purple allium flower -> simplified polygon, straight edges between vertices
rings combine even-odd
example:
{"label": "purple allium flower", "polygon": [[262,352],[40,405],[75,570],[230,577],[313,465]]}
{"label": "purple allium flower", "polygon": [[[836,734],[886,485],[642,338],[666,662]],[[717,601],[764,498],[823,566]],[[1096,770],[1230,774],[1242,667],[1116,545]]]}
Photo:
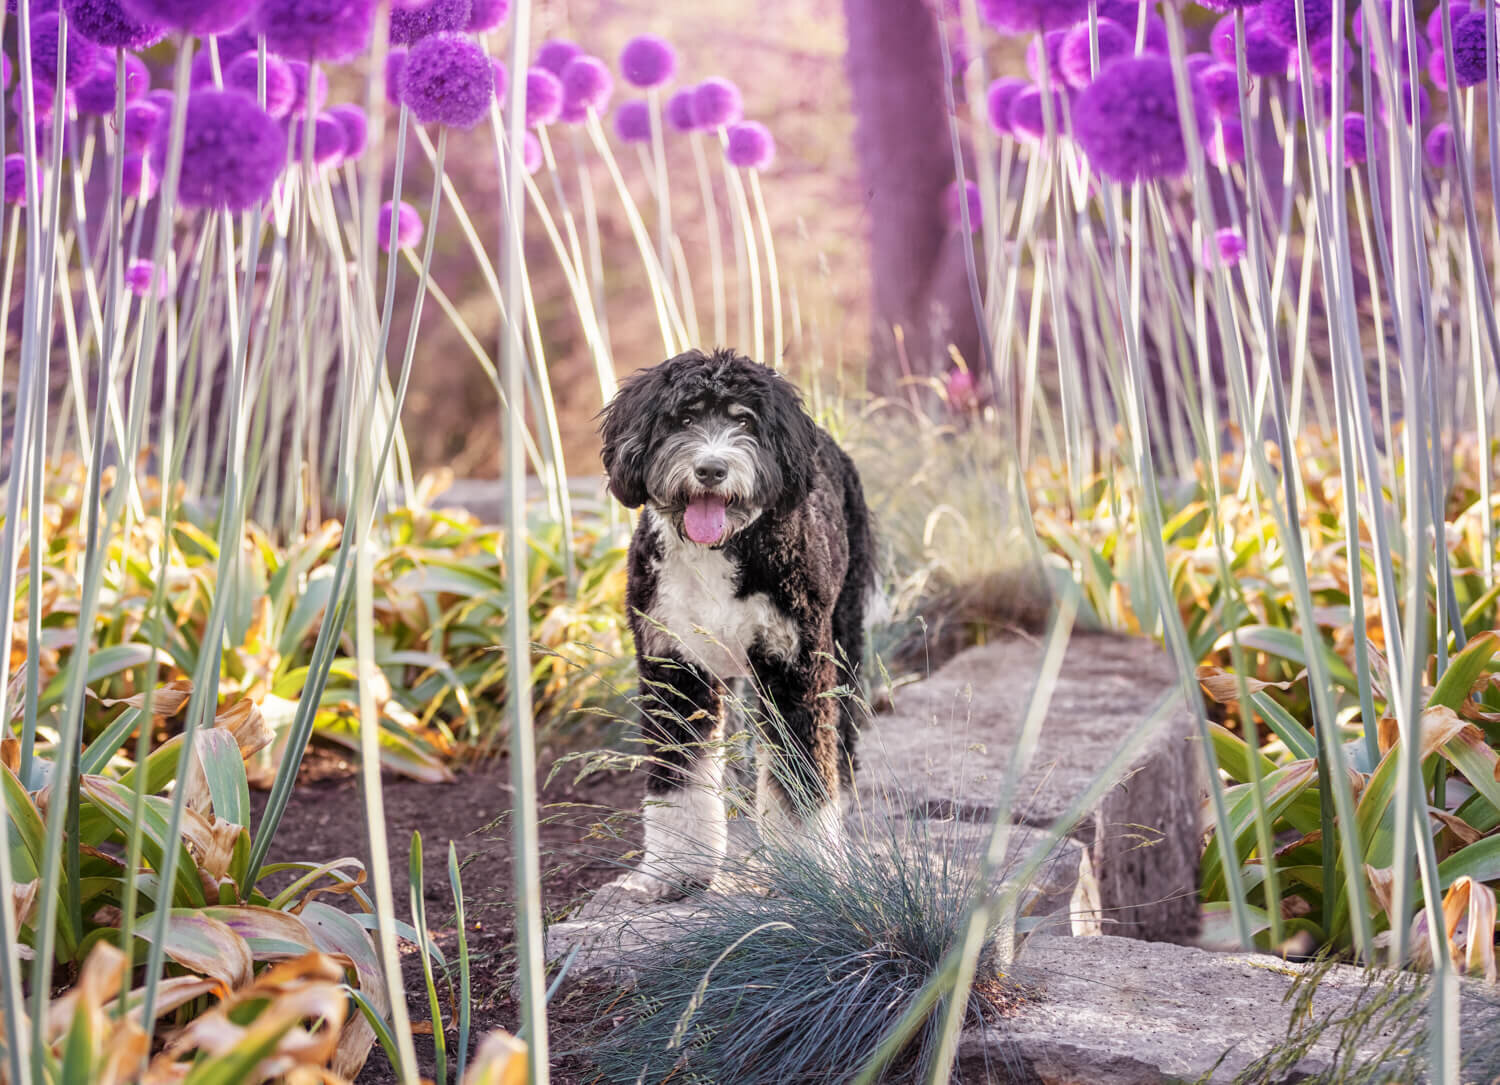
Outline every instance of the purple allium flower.
{"label": "purple allium flower", "polygon": [[[1029,84],[1012,101],[1008,120],[1011,133],[1018,138],[1040,143],[1045,137],[1046,127],[1041,88]],[[1053,88],[1053,107],[1052,120],[1054,131],[1061,132],[1065,130],[1064,104],[1065,96],[1059,88]]]}
{"label": "purple allium flower", "polygon": [[568,62],[560,76],[563,92],[562,120],[576,122],[584,119],[590,109],[601,115],[606,111],[613,88],[613,78],[605,64],[594,56],[578,56]]}
{"label": "purple allium flower", "polygon": [[775,144],[772,135],[764,125],[753,121],[743,121],[728,128],[726,150],[726,158],[733,165],[744,168],[763,170],[771,166],[775,156]]}
{"label": "purple allium flower", "polygon": [[342,129],[345,143],[343,155],[345,161],[356,159],[363,154],[368,144],[368,118],[363,108],[354,104],[342,104],[329,109],[326,115],[334,120]]}
{"label": "purple allium flower", "polygon": [[[1413,84],[1403,80],[1402,88],[1398,96],[1403,115],[1408,123],[1413,122],[1412,97]],[[1416,86],[1417,109],[1416,120],[1421,123],[1425,123],[1430,115],[1431,107],[1430,98],[1425,88]],[[1378,112],[1382,122],[1390,123],[1390,112],[1384,93],[1377,91],[1377,102]]]}
{"label": "purple allium flower", "polygon": [[[347,140],[342,126],[337,119],[325,113],[316,117],[313,127],[312,163],[320,168],[338,164],[343,158],[347,148]],[[305,118],[299,117],[293,121],[290,151],[294,161],[301,162],[304,148]]]}
{"label": "purple allium flower", "polygon": [[[1315,83],[1326,88],[1331,85],[1335,47],[1341,47],[1343,52],[1342,70],[1347,77],[1354,69],[1357,59],[1352,48],[1342,36],[1336,36],[1309,43],[1309,58]],[[1299,77],[1300,56],[1296,50],[1291,50],[1289,62],[1289,73],[1294,80]]]}
{"label": "purple allium flower", "polygon": [[1303,9],[1309,43],[1321,41],[1333,33],[1331,0],[1265,0],[1258,6],[1257,11],[1265,21],[1267,30],[1290,49],[1295,50],[1297,46],[1297,10],[1299,6]]}
{"label": "purple allium flower", "polygon": [[[1435,51],[1441,49],[1443,36],[1443,27],[1442,8],[1440,4],[1435,6],[1428,18],[1425,28],[1426,39]],[[1466,0],[1450,0],[1449,10],[1451,22],[1455,22],[1470,11],[1470,7]]]}
{"label": "purple allium flower", "polygon": [[[1100,172],[1120,182],[1178,176],[1186,169],[1187,160],[1170,59],[1155,54],[1118,60],[1089,87],[1080,93],[1073,111],[1074,137]],[[1191,95],[1199,137],[1210,130],[1209,110],[1200,93]]]}
{"label": "purple allium flower", "polygon": [[1487,78],[1488,64],[1485,12],[1480,10],[1470,12],[1455,20],[1452,32],[1453,41],[1455,81],[1460,88],[1483,84]]}
{"label": "purple allium flower", "polygon": [[528,174],[534,174],[542,167],[544,158],[540,139],[532,132],[527,130],[524,134],[523,149],[523,165]]}
{"label": "purple allium flower", "polygon": [[1245,158],[1245,151],[1243,130],[1240,121],[1229,117],[1221,119],[1208,146],[1209,158],[1220,170],[1227,170],[1232,166],[1242,164]]}
{"label": "purple allium flower", "polygon": [[1217,59],[1210,53],[1194,52],[1186,55],[1185,64],[1190,76],[1199,76],[1210,65],[1218,63]]}
{"label": "purple allium flower", "polygon": [[631,38],[623,48],[620,59],[621,73],[626,81],[634,86],[645,88],[657,86],[670,80],[677,70],[677,57],[675,51],[667,41],[654,35],[644,34]]}
{"label": "purple allium flower", "polygon": [[1025,61],[1028,72],[1036,83],[1041,84],[1044,80],[1042,61],[1042,47],[1046,49],[1047,66],[1053,80],[1060,79],[1059,64],[1059,56],[1062,45],[1069,32],[1060,28],[1032,38],[1027,49]]}
{"label": "purple allium flower", "polygon": [[406,50],[395,49],[388,53],[385,64],[385,92],[388,103],[393,106],[399,108],[401,104],[401,93],[406,57]]}
{"label": "purple allium flower", "polygon": [[[199,90],[190,95],[186,104],[184,149],[178,199],[187,207],[211,207],[234,211],[246,210],[269,196],[287,161],[286,137],[280,125],[253,101],[234,91]],[[168,125],[160,126],[153,154],[156,160],[165,162]]]}
{"label": "purple allium flower", "polygon": [[969,230],[978,230],[982,221],[982,205],[978,187],[974,181],[966,179],[961,187],[956,180],[944,187],[943,206],[945,221],[950,229],[963,229],[963,205],[967,204]]}
{"label": "purple allium flower", "polygon": [[[34,80],[55,85],[58,74],[57,65],[61,18],[56,12],[34,17],[31,22],[31,65]],[[81,37],[69,33],[65,61],[64,82],[67,87],[76,87],[91,76],[102,57],[98,47]]]}
{"label": "purple allium flower", "polygon": [[[1147,18],[1143,52],[1159,52],[1165,55],[1169,52],[1169,40],[1165,20],[1159,15],[1152,13]],[[1130,31],[1133,39],[1135,34],[1135,30],[1133,26]]]}
{"label": "purple allium flower", "polygon": [[1453,133],[1451,126],[1444,121],[1432,126],[1424,141],[1424,150],[1427,162],[1434,168],[1441,170],[1449,167],[1455,162],[1455,155]]}
{"label": "purple allium flower", "polygon": [[254,27],[266,40],[269,49],[285,57],[306,61],[324,61],[337,63],[349,60],[363,52],[369,45],[374,24],[375,0],[259,0]]}
{"label": "purple allium flower", "polygon": [[1099,19],[1108,18],[1124,27],[1133,35],[1137,25],[1142,0],[1098,0],[1097,9]]}
{"label": "purple allium flower", "polygon": [[138,19],[124,10],[118,0],[65,0],[62,6],[68,17],[70,30],[105,48],[143,49],[165,37],[166,28],[156,23]]}
{"label": "purple allium flower", "polygon": [[945,378],[945,391],[949,406],[958,411],[971,411],[979,406],[978,384],[974,376],[969,370],[955,367],[950,369]]}
{"label": "purple allium flower", "polygon": [[477,43],[461,35],[444,33],[423,38],[408,53],[403,80],[403,100],[419,121],[463,129],[471,128],[486,116],[494,100],[495,90],[494,73],[487,55]]}
{"label": "purple allium flower", "polygon": [[[1264,21],[1253,16],[1245,19],[1245,47],[1247,70],[1253,76],[1263,77],[1284,75],[1289,59],[1289,48],[1272,33]],[[1211,49],[1214,56],[1221,62],[1232,66],[1236,64],[1235,35],[1235,15],[1227,15],[1217,23],[1211,35]]]}
{"label": "purple allium flower", "polygon": [[122,165],[123,175],[123,196],[144,203],[154,198],[159,188],[160,179],[146,156],[138,155],[127,155]]}
{"label": "purple allium flower", "polygon": [[164,116],[170,116],[173,111],[176,100],[174,93],[170,89],[160,88],[150,91],[144,96],[144,100],[156,106]]}
{"label": "purple allium flower", "polygon": [[1447,93],[1449,89],[1449,84],[1444,53],[1441,49],[1435,49],[1429,56],[1427,66],[1427,74],[1434,87],[1440,92]]}
{"label": "purple allium flower", "polygon": [[249,17],[256,5],[257,0],[119,0],[127,13],[144,22],[149,22],[199,35],[222,34],[235,29]]}
{"label": "purple allium flower", "polygon": [[991,83],[987,93],[987,105],[990,122],[996,131],[1002,134],[1013,134],[1011,123],[1011,109],[1016,98],[1031,86],[1027,81],[1014,77],[1000,77]]}
{"label": "purple allium flower", "polygon": [[151,294],[158,298],[164,298],[169,293],[165,267],[158,272],[149,259],[138,259],[131,262],[123,274],[124,285],[136,296],[145,297]]}
{"label": "purple allium flower", "polygon": [[155,142],[159,131],[165,131],[168,114],[163,113],[156,105],[148,101],[138,101],[128,105],[125,111],[125,123],[122,145],[128,154],[144,154]]}
{"label": "purple allium flower", "polygon": [[651,121],[649,105],[645,99],[632,99],[621,104],[615,112],[613,123],[616,134],[623,142],[649,142],[651,138]]}
{"label": "purple allium flower", "polygon": [[[1368,159],[1369,149],[1367,126],[1363,114],[1350,112],[1345,115],[1342,122],[1344,142],[1343,165],[1349,167],[1366,163]],[[1332,153],[1334,129],[1330,128],[1326,135],[1326,140],[1330,153]]]}
{"label": "purple allium flower", "polygon": [[465,30],[472,11],[471,0],[394,0],[390,14],[390,40],[393,45],[411,45],[424,38],[436,33],[461,32]]}
{"label": "purple allium flower", "polygon": [[532,67],[527,72],[525,95],[525,119],[528,126],[548,125],[556,121],[562,109],[563,93],[561,81],[550,71],[540,67]]}
{"label": "purple allium flower", "polygon": [[693,93],[693,111],[698,128],[714,129],[728,126],[738,122],[743,116],[743,105],[740,92],[735,84],[721,77],[711,77],[698,84]]}
{"label": "purple allium flower", "polygon": [[470,17],[464,28],[469,33],[484,33],[495,29],[507,18],[510,8],[510,0],[472,0]]}
{"label": "purple allium flower", "polygon": [[[1064,39],[1058,54],[1058,63],[1063,79],[1073,88],[1080,89],[1093,82],[1090,35],[1086,21],[1064,33]],[[1134,38],[1124,28],[1110,20],[1099,19],[1097,29],[1100,72],[1113,60],[1132,55],[1134,51]]]}
{"label": "purple allium flower", "polygon": [[1205,242],[1204,265],[1207,269],[1213,266],[1211,254],[1213,249],[1217,249],[1219,257],[1226,266],[1233,266],[1242,260],[1247,251],[1247,244],[1240,231],[1232,227],[1225,227],[1218,230],[1212,240]]}
{"label": "purple allium flower", "polygon": [[[1412,46],[1416,47],[1418,65],[1425,63],[1430,49],[1425,36],[1417,38],[1414,43],[1407,36],[1405,15],[1399,20],[1396,32],[1391,35],[1390,28],[1392,9],[1391,0],[1381,0],[1387,34],[1397,45],[1399,62],[1404,67],[1409,63]],[[1356,41],[1365,46],[1363,8],[1356,5],[1353,17],[1353,28]]]}
{"label": "purple allium flower", "polygon": [[1239,117],[1239,87],[1236,69],[1232,64],[1215,63],[1205,66],[1197,75],[1197,80],[1210,106],[1219,117]]}
{"label": "purple allium flower", "polygon": [[[4,160],[4,200],[6,204],[23,206],[27,203],[26,190],[26,169],[23,155],[15,153],[6,156]],[[40,169],[35,182],[39,189],[41,182]]]}
{"label": "purple allium flower", "polygon": [[[95,115],[107,115],[114,112],[116,105],[117,74],[115,65],[112,60],[104,60],[96,67],[93,74],[76,88],[74,99],[80,113]],[[150,71],[136,55],[127,53],[124,57],[125,75],[125,99],[128,103],[139,99],[150,89]]]}
{"label": "purple allium flower", "polygon": [[[297,81],[287,63],[277,56],[268,54],[266,60],[266,110],[274,118],[279,119],[288,115],[299,94]],[[254,100],[259,100],[259,59],[257,53],[245,53],[237,57],[224,68],[223,75],[225,89],[239,91]]]}
{"label": "purple allium flower", "polygon": [[[308,63],[298,60],[286,60],[286,65],[293,78],[295,91],[288,114],[306,114],[309,94],[309,76],[314,70]],[[312,112],[316,113],[322,109],[328,97],[328,84],[326,74],[320,69],[316,69],[316,78],[312,80],[311,93],[311,104]]]}
{"label": "purple allium flower", "polygon": [[497,57],[490,60],[494,79],[496,101],[503,103],[509,86],[508,70],[502,60]]}
{"label": "purple allium flower", "polygon": [[538,49],[535,60],[536,66],[560,77],[563,70],[572,59],[582,55],[582,49],[572,42],[562,39],[552,39],[543,43]]}
{"label": "purple allium flower", "polygon": [[680,89],[672,94],[665,103],[664,112],[667,123],[675,130],[681,132],[690,132],[696,129],[696,122],[693,105],[694,89],[690,87]]}
{"label": "purple allium flower", "polygon": [[1087,0],[979,0],[979,13],[992,27],[1003,33],[1018,34],[1067,28],[1087,16],[1088,7]]}
{"label": "purple allium flower", "polygon": [[421,242],[424,234],[424,225],[416,209],[404,201],[396,207],[388,200],[380,208],[377,236],[382,250],[388,253],[392,250],[391,237],[394,216],[396,248],[412,248]]}
{"label": "purple allium flower", "polygon": [[1262,0],[1198,0],[1200,5],[1215,10],[1232,12],[1237,9],[1254,7],[1260,4]]}
{"label": "purple allium flower", "polygon": [[[27,81],[33,90],[33,102],[35,115],[39,120],[49,118],[55,110],[55,84],[34,80]],[[11,107],[18,117],[24,115],[24,91],[26,84],[18,84],[11,97]],[[70,100],[72,92],[67,92]]]}
{"label": "purple allium flower", "polygon": [[[57,12],[60,7],[59,0],[31,0],[30,11],[33,17],[38,15]],[[6,0],[6,10],[10,15],[19,15],[18,0]]]}

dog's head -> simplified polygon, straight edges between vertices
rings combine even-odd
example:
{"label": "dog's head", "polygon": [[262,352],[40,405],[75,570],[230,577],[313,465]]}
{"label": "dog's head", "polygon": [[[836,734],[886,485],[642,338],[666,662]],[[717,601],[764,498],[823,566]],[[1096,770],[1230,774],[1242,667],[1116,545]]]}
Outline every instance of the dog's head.
{"label": "dog's head", "polygon": [[805,411],[796,388],[772,370],[726,349],[709,354],[693,350],[629,377],[602,415],[603,460],[612,494],[629,508],[649,505],[686,539],[701,545],[720,546],[766,511],[790,509],[806,497],[812,483],[818,438],[815,424]]}

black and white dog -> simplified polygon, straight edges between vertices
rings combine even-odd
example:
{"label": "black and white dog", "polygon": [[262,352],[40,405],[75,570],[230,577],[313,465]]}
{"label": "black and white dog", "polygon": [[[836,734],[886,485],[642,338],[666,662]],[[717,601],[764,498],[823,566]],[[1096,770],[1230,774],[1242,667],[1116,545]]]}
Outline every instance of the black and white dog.
{"label": "black and white dog", "polygon": [[727,842],[722,738],[728,682],[747,677],[755,685],[767,720],[761,724],[756,802],[762,834],[808,835],[817,846],[836,846],[841,838],[840,788],[851,780],[858,720],[837,688],[851,685],[864,656],[866,598],[874,587],[874,556],[869,514],[855,465],[807,413],[795,388],[772,370],[730,350],[706,354],[695,349],[629,377],[602,415],[603,460],[612,494],[629,508],[644,507],[629,552],[627,606],[636,644],[647,737],[653,744],[644,810],[644,858],[618,885],[656,899],[708,884],[720,868]]}

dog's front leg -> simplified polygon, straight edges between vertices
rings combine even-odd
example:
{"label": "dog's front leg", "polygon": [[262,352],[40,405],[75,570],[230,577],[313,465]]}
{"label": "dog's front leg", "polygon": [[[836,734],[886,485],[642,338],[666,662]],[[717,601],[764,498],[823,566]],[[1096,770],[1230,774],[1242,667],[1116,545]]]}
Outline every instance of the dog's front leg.
{"label": "dog's front leg", "polygon": [[682,896],[689,889],[708,886],[721,868],[727,845],[727,824],[723,791],[725,752],[722,745],[723,687],[710,673],[690,664],[654,658],[640,658],[639,667],[645,714],[645,738],[650,747],[647,792],[642,811],[645,835],[643,856],[636,869],[615,881],[623,889],[655,900]]}

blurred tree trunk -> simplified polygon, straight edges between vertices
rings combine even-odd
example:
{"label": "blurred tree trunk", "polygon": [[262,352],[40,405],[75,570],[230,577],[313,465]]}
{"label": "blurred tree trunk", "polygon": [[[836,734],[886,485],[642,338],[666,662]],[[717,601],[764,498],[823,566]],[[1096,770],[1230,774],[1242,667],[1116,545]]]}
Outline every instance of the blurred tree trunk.
{"label": "blurred tree trunk", "polygon": [[856,116],[855,142],[869,223],[873,282],[873,322],[869,377],[872,390],[887,394],[896,388],[907,367],[918,377],[946,372],[949,344],[955,346],[972,367],[978,368],[978,329],[964,273],[962,239],[945,224],[943,191],[955,174],[946,107],[938,14],[930,0],[843,0],[848,36],[847,68]]}

